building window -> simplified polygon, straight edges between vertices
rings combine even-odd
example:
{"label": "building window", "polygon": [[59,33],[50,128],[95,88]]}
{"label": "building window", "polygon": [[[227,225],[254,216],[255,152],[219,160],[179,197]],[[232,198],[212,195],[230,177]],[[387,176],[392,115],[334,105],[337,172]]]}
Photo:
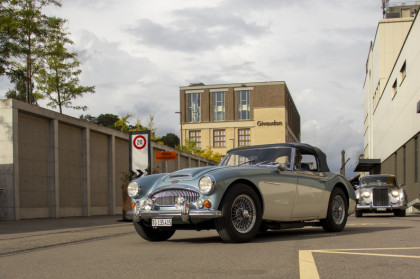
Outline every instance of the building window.
{"label": "building window", "polygon": [[393,84],[392,87],[393,99],[397,93],[397,79],[396,79]]}
{"label": "building window", "polygon": [[200,122],[201,118],[201,97],[200,93],[189,93],[188,95],[189,115],[189,121],[192,122]]}
{"label": "building window", "polygon": [[216,147],[225,147],[225,130],[214,130],[213,133],[213,146]]}
{"label": "building window", "polygon": [[239,147],[244,146],[250,146],[250,129],[239,129],[238,132],[238,145]]}
{"label": "building window", "polygon": [[214,92],[213,95],[213,115],[214,121],[221,121],[225,120],[225,92]]}
{"label": "building window", "polygon": [[236,92],[238,92],[238,119],[241,120],[249,120],[250,118],[250,103],[249,99],[250,95],[250,91],[248,90],[241,90]]}
{"label": "building window", "polygon": [[401,68],[400,72],[400,76],[401,82],[400,80],[401,85],[403,81],[406,76],[406,62],[405,60]]}
{"label": "building window", "polygon": [[190,141],[195,142],[195,148],[201,148],[201,131],[199,130],[192,130],[194,131],[189,131],[189,137]]}

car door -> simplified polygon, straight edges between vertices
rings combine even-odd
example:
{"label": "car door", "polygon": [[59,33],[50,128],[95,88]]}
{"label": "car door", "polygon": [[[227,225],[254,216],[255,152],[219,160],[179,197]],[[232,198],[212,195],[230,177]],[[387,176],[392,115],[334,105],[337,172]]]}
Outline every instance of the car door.
{"label": "car door", "polygon": [[328,201],[329,193],[326,189],[326,184],[325,186],[326,179],[323,172],[318,172],[316,156],[307,154],[302,156],[302,165],[306,164],[310,168],[300,169],[296,169],[295,171],[297,178],[296,196],[294,205],[291,216],[295,219],[318,218],[320,214],[321,210]]}
{"label": "car door", "polygon": [[293,171],[278,171],[270,179],[266,179],[260,182],[259,185],[264,201],[264,210],[263,219],[277,221],[290,221],[296,197],[298,177]]}

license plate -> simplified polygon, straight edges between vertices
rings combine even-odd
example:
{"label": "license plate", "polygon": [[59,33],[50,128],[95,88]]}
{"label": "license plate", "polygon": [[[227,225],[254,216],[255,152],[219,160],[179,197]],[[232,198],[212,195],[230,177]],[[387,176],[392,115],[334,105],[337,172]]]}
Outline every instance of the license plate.
{"label": "license plate", "polygon": [[378,208],[375,210],[380,211],[386,211],[386,208]]}
{"label": "license plate", "polygon": [[152,219],[152,226],[155,227],[171,227],[172,225],[172,219]]}

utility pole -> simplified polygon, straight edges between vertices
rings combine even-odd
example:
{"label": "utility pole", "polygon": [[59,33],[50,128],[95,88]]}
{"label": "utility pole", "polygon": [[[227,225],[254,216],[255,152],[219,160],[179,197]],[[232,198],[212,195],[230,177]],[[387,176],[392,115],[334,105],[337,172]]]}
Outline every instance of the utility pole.
{"label": "utility pole", "polygon": [[182,111],[178,111],[180,112],[175,112],[176,114],[180,114],[180,125],[181,129],[180,134],[180,148],[182,152],[183,150],[183,138],[182,123]]}
{"label": "utility pole", "polygon": [[341,163],[340,174],[344,176],[345,178],[345,166],[350,159],[349,157],[346,161],[345,158],[345,150],[342,150],[341,153],[342,157],[341,155]]}

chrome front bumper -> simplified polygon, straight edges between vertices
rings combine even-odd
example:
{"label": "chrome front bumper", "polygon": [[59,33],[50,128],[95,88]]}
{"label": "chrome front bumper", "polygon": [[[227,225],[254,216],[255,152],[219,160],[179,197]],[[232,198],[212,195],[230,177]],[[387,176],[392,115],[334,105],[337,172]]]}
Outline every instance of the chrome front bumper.
{"label": "chrome front bumper", "polygon": [[364,205],[359,205],[359,203],[356,207],[356,211],[358,210],[362,210],[379,211],[377,212],[385,211],[400,210],[404,209],[403,210],[407,209],[407,206],[403,205],[398,205],[392,206],[394,205],[382,206]]}
{"label": "chrome front bumper", "polygon": [[168,210],[162,211],[152,210],[148,211],[142,210],[137,211],[133,218],[136,223],[142,219],[163,218],[180,219],[184,222],[188,222],[191,219],[213,219],[222,217],[221,211],[217,210],[200,210],[198,209],[190,210]]}

